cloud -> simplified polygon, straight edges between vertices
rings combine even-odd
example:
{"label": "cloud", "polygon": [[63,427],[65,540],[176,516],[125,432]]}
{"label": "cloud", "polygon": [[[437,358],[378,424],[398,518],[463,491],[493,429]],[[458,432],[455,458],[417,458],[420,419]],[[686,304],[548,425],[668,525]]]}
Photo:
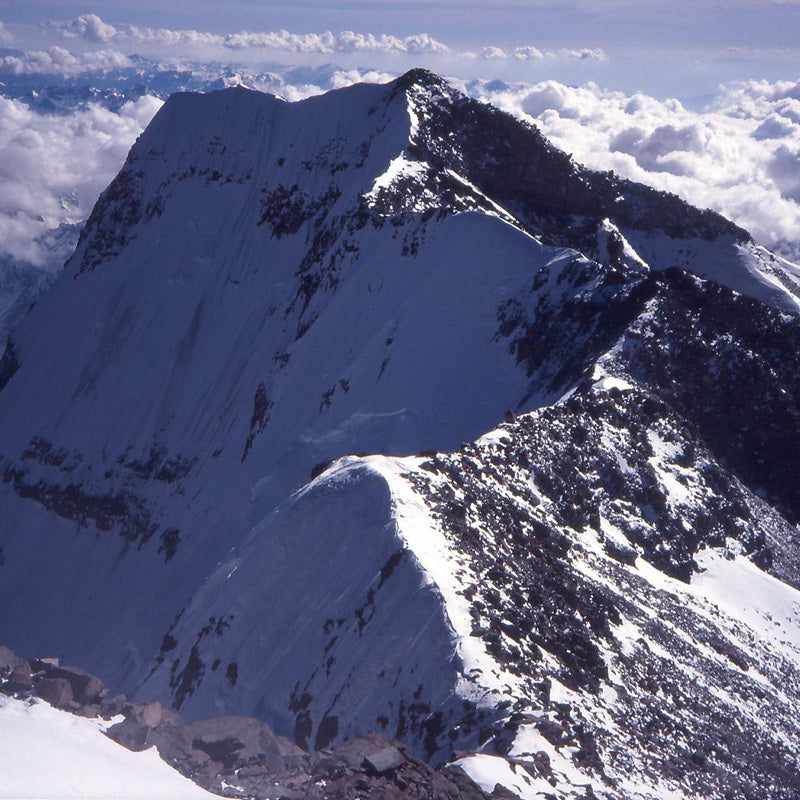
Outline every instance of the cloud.
{"label": "cloud", "polygon": [[120,33],[114,26],[105,22],[98,16],[94,14],[88,14],[79,17],[75,20],[58,25],[60,32],[66,37],[80,37],[92,42],[108,43]]}
{"label": "cloud", "polygon": [[758,241],[777,248],[793,259],[800,259],[800,81],[751,81],[724,85],[715,101],[703,112],[690,111],[675,99],[661,100],[645,95],[604,90],[592,83],[573,88],[551,80],[533,84],[501,84],[478,81],[462,84],[469,92],[520,117],[534,122],[556,145],[572,154],[575,160],[595,169],[612,170],[623,176],[681,196],[698,207],[715,209],[750,231]]}
{"label": "cloud", "polygon": [[328,88],[333,89],[337,89],[357,83],[365,82],[372,83],[386,83],[392,80],[396,77],[394,74],[372,70],[363,71],[355,69],[350,70],[336,70],[328,81]]}
{"label": "cloud", "polygon": [[769,163],[768,172],[770,176],[780,190],[783,196],[791,199],[800,205],[800,142],[795,142],[793,147],[782,144],[776,149]]}
{"label": "cloud", "polygon": [[563,49],[554,51],[556,58],[563,58],[579,60],[602,61],[608,60],[605,52],[600,48],[584,48],[580,49]]}
{"label": "cloud", "polygon": [[14,40],[14,37],[0,20],[0,46],[10,45]]}
{"label": "cloud", "polygon": [[[261,32],[245,31],[233,34],[218,34],[189,29],[150,28],[128,24],[116,25],[108,23],[95,14],[87,14],[70,21],[49,21],[43,25],[66,39],[79,39],[88,44],[112,45],[121,49],[140,46],[155,48],[182,48],[197,55],[199,51],[232,51],[240,55],[298,54],[310,56],[354,55],[411,56],[448,56],[461,62],[474,60],[476,54],[451,47],[424,32],[403,37],[385,33],[360,33],[350,30],[335,33],[329,30],[318,33],[296,33],[285,30]],[[525,44],[507,49],[488,45],[479,52],[483,59],[503,59],[511,62],[553,60],[606,60],[605,52],[598,48],[558,49],[552,50],[542,49],[532,44]]]}
{"label": "cloud", "polygon": [[48,261],[48,252],[40,240],[43,234],[63,223],[79,223],[87,217],[99,194],[118,170],[134,140],[162,103],[155,98],[146,96],[135,102],[127,103],[116,113],[95,105],[60,116],[38,114],[22,102],[0,96],[0,252],[17,260],[52,268]]}
{"label": "cloud", "polygon": [[15,76],[37,74],[68,77],[78,75],[85,72],[104,71],[130,66],[131,62],[128,56],[116,50],[98,50],[76,53],[59,46],[53,46],[45,50],[28,51],[20,54],[0,56],[0,75]]}
{"label": "cloud", "polygon": [[178,46],[223,48],[234,51],[251,50],[330,55],[337,53],[374,53],[397,54],[450,53],[450,48],[425,32],[404,37],[387,34],[358,33],[348,30],[337,33],[330,32],[300,34],[282,30],[266,32],[244,32],[233,34],[215,34],[189,29],[176,30],[125,25],[115,26],[104,21],[96,14],[88,14],[67,22],[51,21],[45,24],[65,38],[79,38],[91,43],[140,44],[160,45],[170,47]]}
{"label": "cloud", "polygon": [[482,58],[491,59],[495,59],[508,58],[508,53],[501,48],[494,46],[487,46],[482,49],[480,54]]}
{"label": "cloud", "polygon": [[531,45],[526,45],[507,50],[494,46],[488,46],[483,48],[480,53],[481,57],[485,59],[514,59],[518,61],[541,61],[547,59],[576,60],[591,60],[602,61],[606,60],[606,53],[599,48],[543,50]]}

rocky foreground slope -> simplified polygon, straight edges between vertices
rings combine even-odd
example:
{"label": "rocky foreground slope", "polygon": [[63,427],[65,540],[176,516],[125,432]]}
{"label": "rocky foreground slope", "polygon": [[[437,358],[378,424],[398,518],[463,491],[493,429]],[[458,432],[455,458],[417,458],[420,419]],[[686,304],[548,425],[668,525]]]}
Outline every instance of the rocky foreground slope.
{"label": "rocky foreground slope", "polygon": [[403,741],[409,757],[458,766],[487,792],[499,785],[524,798],[794,798],[800,781],[800,531],[800,377],[800,269],[764,250],[724,218],[641,186],[580,168],[530,127],[457,93],[431,73],[415,71],[385,86],[358,86],[292,105],[245,89],[172,97],[134,147],[121,173],[100,199],[63,276],[14,332],[0,361],[1,603],[8,610],[0,634],[19,652],[59,652],[135,698],[156,699],[192,720],[234,714],[257,718],[305,751],[330,750],[368,734]]}
{"label": "rocky foreground slope", "polygon": [[[0,645],[0,730],[8,731],[7,719],[13,721],[14,748],[6,741],[0,761],[4,769],[0,792],[5,798],[13,785],[18,796],[118,796],[134,796],[283,798],[287,800],[320,800],[359,796],[366,798],[429,798],[433,800],[484,800],[488,796],[458,767],[433,768],[408,754],[403,744],[372,734],[339,744],[334,750],[322,750],[309,754],[284,737],[276,736],[265,723],[250,717],[227,716],[185,724],[179,713],[162,708],[160,702],[136,703],[121,695],[111,695],[100,679],[77,667],[61,665],[56,658],[24,660]],[[108,738],[134,753],[153,749],[176,771],[215,794],[192,790],[190,782],[181,783],[163,767],[159,771],[143,760],[134,765],[138,775],[125,774],[128,762],[92,741],[91,749],[101,752],[101,758],[85,752],[90,740],[84,733],[77,737],[85,750],[73,746],[68,769],[58,759],[66,744],[59,736],[73,740],[79,730],[68,714],[95,720]],[[19,751],[18,743],[43,734],[43,720],[67,730],[48,730],[46,743],[33,740],[33,747],[45,746],[48,751],[36,770],[30,768],[31,757],[11,761],[9,751]],[[500,786],[490,797],[506,797]],[[93,769],[99,774],[85,774]]]}

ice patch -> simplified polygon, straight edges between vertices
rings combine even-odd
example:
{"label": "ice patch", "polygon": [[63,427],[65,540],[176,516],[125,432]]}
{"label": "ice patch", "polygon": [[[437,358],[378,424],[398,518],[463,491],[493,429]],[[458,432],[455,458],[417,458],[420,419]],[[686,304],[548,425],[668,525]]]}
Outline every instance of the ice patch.
{"label": "ice patch", "polygon": [[593,386],[596,391],[608,391],[615,389],[622,391],[631,390],[635,388],[630,382],[620,377],[608,373],[600,363],[596,363],[592,376]]}

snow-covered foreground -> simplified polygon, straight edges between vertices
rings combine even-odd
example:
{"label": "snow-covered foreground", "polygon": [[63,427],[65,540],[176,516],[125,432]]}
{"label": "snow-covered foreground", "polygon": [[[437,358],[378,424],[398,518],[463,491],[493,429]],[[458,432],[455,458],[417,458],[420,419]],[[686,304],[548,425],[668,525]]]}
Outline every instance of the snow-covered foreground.
{"label": "snow-covered foreground", "polygon": [[121,800],[168,798],[172,800],[202,800],[215,797],[182,776],[163,761],[155,748],[140,752],[131,752],[105,736],[102,731],[111,723],[106,721],[87,719],[56,709],[42,701],[32,703],[7,697],[0,698],[0,798],[82,798],[114,798]]}

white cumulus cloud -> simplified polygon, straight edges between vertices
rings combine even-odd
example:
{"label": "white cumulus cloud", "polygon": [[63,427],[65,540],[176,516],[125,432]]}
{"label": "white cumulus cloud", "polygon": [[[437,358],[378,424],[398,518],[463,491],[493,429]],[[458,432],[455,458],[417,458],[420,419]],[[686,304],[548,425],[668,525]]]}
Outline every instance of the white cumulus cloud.
{"label": "white cumulus cloud", "polygon": [[249,50],[315,54],[354,53],[415,54],[426,53],[449,53],[451,49],[425,32],[404,37],[383,33],[358,33],[348,30],[337,33],[329,31],[301,34],[283,30],[263,32],[243,32],[232,34],[217,34],[188,29],[174,29],[109,24],[95,14],[88,14],[66,22],[52,21],[46,24],[65,38],[80,38],[92,43],[139,44],[159,45],[168,47],[181,46],[200,48],[223,48],[235,51]]}
{"label": "white cumulus cloud", "polygon": [[0,56],[0,75],[26,75],[37,74],[70,77],[86,72],[99,70],[104,71],[130,66],[131,62],[128,56],[116,50],[105,49],[76,53],[59,46],[52,46],[46,50],[26,51],[19,55]]}
{"label": "white cumulus cloud", "polygon": [[622,176],[677,194],[700,208],[713,208],[751,232],[755,238],[795,259],[800,258],[800,82],[750,81],[722,87],[719,97],[705,112],[690,111],[676,100],[661,100],[641,94],[630,95],[601,88],[592,83],[573,88],[551,80],[533,84],[500,85],[476,81],[465,85],[475,95],[536,124],[557,146],[572,154],[575,160],[597,170],[613,170]]}
{"label": "white cumulus cloud", "polygon": [[[95,14],[88,14],[69,21],[48,21],[44,26],[67,39],[80,39],[89,44],[113,45],[121,49],[142,46],[154,48],[180,48],[196,57],[227,51],[263,56],[293,54],[312,56],[346,55],[399,56],[427,56],[450,57],[450,63],[465,63],[474,60],[475,54],[454,48],[424,32],[407,36],[399,36],[386,33],[364,33],[347,30],[339,32],[296,33],[287,30],[259,31],[246,31],[230,34],[218,34],[189,29],[152,28],[128,24],[110,24]],[[551,60],[606,60],[606,55],[601,48],[542,49],[530,43],[504,49],[490,44],[481,49],[480,56],[485,59],[503,59],[512,64],[516,62]]]}
{"label": "white cumulus cloud", "polygon": [[93,42],[107,43],[118,35],[118,30],[112,25],[105,22],[95,14],[83,15],[72,21],[57,24],[59,31],[66,37],[81,37]]}
{"label": "white cumulus cloud", "polygon": [[132,143],[162,103],[155,98],[146,96],[135,102],[127,103],[116,113],[94,104],[67,115],[45,115],[37,113],[20,101],[0,96],[0,249],[4,255],[39,266],[47,266],[47,253],[37,241],[43,234],[63,223],[79,223],[87,217],[99,194],[120,168]]}

